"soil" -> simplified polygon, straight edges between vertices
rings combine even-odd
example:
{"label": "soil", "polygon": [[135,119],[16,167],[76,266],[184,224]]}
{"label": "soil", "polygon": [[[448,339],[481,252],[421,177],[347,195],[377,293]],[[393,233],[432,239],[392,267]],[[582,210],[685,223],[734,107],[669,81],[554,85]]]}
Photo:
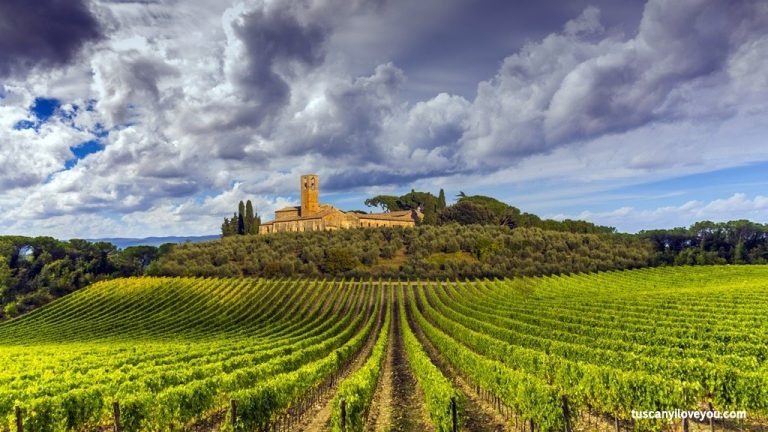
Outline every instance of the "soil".
{"label": "soil", "polygon": [[423,394],[419,388],[410,368],[407,360],[400,321],[399,307],[393,307],[393,331],[390,346],[391,353],[388,374],[384,376],[382,381],[383,385],[391,387],[390,389],[383,388],[382,393],[391,395],[388,401],[384,398],[383,402],[389,407],[389,420],[381,423],[380,431],[385,432],[395,431],[400,432],[423,431],[435,431],[425,411],[426,406]]}

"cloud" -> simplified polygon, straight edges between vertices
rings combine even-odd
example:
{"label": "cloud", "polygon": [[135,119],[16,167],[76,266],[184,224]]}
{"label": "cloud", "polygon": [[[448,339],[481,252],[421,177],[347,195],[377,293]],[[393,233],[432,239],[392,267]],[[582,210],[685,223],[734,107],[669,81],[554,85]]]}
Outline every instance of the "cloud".
{"label": "cloud", "polygon": [[599,35],[606,31],[600,21],[601,12],[599,8],[592,6],[585,9],[580,16],[567,22],[564,27],[564,33],[568,35],[588,35]]}
{"label": "cloud", "polygon": [[768,197],[760,195],[749,197],[743,193],[735,193],[729,197],[716,199],[708,202],[697,200],[692,200],[676,206],[669,206],[647,209],[639,209],[628,206],[605,212],[598,212],[584,211],[576,215],[567,216],[561,214],[553,217],[557,219],[573,218],[591,221],[602,225],[615,226],[621,231],[634,232],[652,227],[657,228],[670,228],[682,226],[689,226],[696,222],[706,220],[721,222],[743,219],[747,219],[762,223],[768,223]]}
{"label": "cloud", "polygon": [[[569,145],[611,134],[620,134],[660,122],[688,120],[695,117],[685,110],[695,103],[700,93],[716,92],[714,99],[728,97],[734,85],[743,85],[743,81],[731,80],[726,72],[735,68],[731,59],[742,56],[751,63],[758,60],[741,53],[746,47],[758,43],[767,30],[759,25],[768,21],[768,13],[763,3],[752,1],[729,3],[701,0],[672,1],[652,0],[647,2],[637,35],[624,41],[618,35],[604,34],[597,9],[588,8],[576,19],[566,24],[563,33],[550,35],[540,42],[529,44],[518,54],[506,58],[495,79],[480,84],[471,122],[464,139],[468,152],[480,152],[478,165],[494,165],[488,159],[498,156],[497,162],[508,163],[531,154],[545,153],[559,146]],[[734,113],[722,110],[714,121],[722,121]],[[746,73],[741,66],[736,73]]]}
{"label": "cloud", "polygon": [[45,218],[33,219],[15,218],[11,223],[5,224],[3,232],[29,236],[32,231],[37,235],[49,235],[59,238],[96,238],[106,235],[141,238],[149,236],[166,236],[175,233],[187,233],[184,235],[202,235],[217,234],[224,217],[231,217],[239,201],[249,199],[253,201],[254,207],[263,220],[269,219],[275,210],[290,205],[297,205],[296,201],[286,197],[255,195],[245,189],[243,183],[235,183],[229,188],[217,194],[211,194],[202,199],[194,198],[187,198],[174,202],[165,202],[159,203],[143,211],[123,214],[116,212],[103,213],[97,212],[86,212],[74,214],[65,213],[59,214],[47,213]]}
{"label": "cloud", "polygon": [[293,81],[322,64],[326,54],[326,46],[333,29],[344,17],[352,15],[358,10],[376,2],[366,1],[341,2],[337,0],[298,0],[282,2],[261,2],[253,6],[240,3],[227,10],[223,17],[227,39],[227,57],[224,65],[228,79],[239,91],[237,96],[242,105],[228,125],[259,124],[266,119],[275,115],[287,104],[291,96]]}
{"label": "cloud", "polygon": [[106,52],[94,57],[91,65],[94,71],[94,85],[97,90],[97,107],[104,116],[105,124],[110,128],[141,121],[151,113],[159,111],[163,108],[160,103],[167,95],[160,92],[160,81],[167,77],[173,77],[179,74],[178,70],[163,60],[150,54],[143,54],[137,50],[129,50],[121,52]]}
{"label": "cloud", "polygon": [[[452,55],[440,35],[475,26],[485,12],[475,10],[468,21],[460,21],[472,5],[454,1],[434,13],[438,23],[455,23],[456,27],[443,28],[433,22],[423,28],[399,30],[377,21],[383,15],[392,23],[405,16],[410,26],[423,20],[415,14],[441,6],[439,2],[412,3],[331,0],[251,1],[189,0],[182,9],[176,2],[92,0],[87,6],[79,0],[56,6],[86,12],[95,20],[99,35],[74,43],[65,62],[13,60],[30,72],[7,79],[0,88],[0,163],[15,169],[0,171],[0,227],[22,228],[13,218],[25,219],[30,231],[76,214],[182,233],[197,219],[211,224],[230,203],[232,183],[241,184],[238,197],[257,196],[267,207],[296,194],[296,177],[309,171],[320,174],[327,192],[443,186],[463,190],[499,187],[522,192],[509,198],[553,209],[544,199],[581,200],[586,192],[767,160],[764,119],[768,108],[768,65],[763,54],[768,46],[768,6],[759,1],[649,0],[637,27],[616,26],[615,6],[587,7],[580,13],[571,6],[540,18],[561,29],[549,34],[536,33],[518,50],[477,44],[470,33],[449,37],[500,61],[497,70],[482,81],[466,80],[471,65],[446,69],[429,62],[436,56]],[[61,100],[60,110],[38,129],[14,130],[19,121],[36,121],[28,109],[39,96]],[[70,170],[63,170],[75,147],[98,139],[104,148],[80,159]],[[438,86],[449,81],[477,87],[476,94],[442,92]],[[407,93],[416,73],[416,85],[433,84],[422,101]],[[205,202],[218,196],[221,208]],[[511,31],[502,26],[494,32],[504,36]],[[178,226],[162,220],[171,213]],[[516,28],[514,40],[525,39]],[[571,189],[583,195],[566,196]]]}
{"label": "cloud", "polygon": [[293,156],[311,154],[341,162],[368,162],[376,164],[387,164],[383,158],[385,150],[380,139],[385,121],[398,109],[397,94],[404,77],[403,72],[392,64],[384,64],[377,67],[371,76],[327,82],[322,90],[317,92],[316,96],[307,98],[306,104],[299,112],[294,111],[290,118],[285,118],[272,137],[272,141],[283,144],[274,149],[275,153]]}
{"label": "cloud", "polygon": [[[21,90],[6,91],[6,98],[10,103],[0,105],[0,144],[2,148],[0,155],[0,190],[6,192],[26,188],[35,188],[44,183],[54,173],[64,168],[65,161],[73,157],[70,147],[91,139],[93,135],[89,131],[71,127],[71,121],[61,116],[60,112],[44,119],[39,118],[34,109],[34,99],[28,92]],[[17,128],[17,124],[26,122],[34,127]],[[61,108],[62,112],[67,113],[67,108]]]}
{"label": "cloud", "polygon": [[295,8],[308,8],[309,4],[287,2],[273,2],[263,4],[255,9],[240,13],[232,19],[231,29],[227,29],[229,41],[230,61],[227,65],[230,80],[242,91],[241,96],[243,102],[249,109],[241,110],[235,122],[249,122],[258,124],[269,114],[274,114],[285,105],[290,95],[290,87],[286,79],[295,75],[322,62],[324,56],[323,47],[329,31],[321,22],[312,21],[300,22],[300,18]]}
{"label": "cloud", "polygon": [[101,27],[89,9],[88,4],[82,0],[38,0],[31,2],[24,0],[4,0],[0,5],[0,77],[25,74],[34,68],[48,68],[60,66],[72,62],[84,44],[100,39],[102,35]]}

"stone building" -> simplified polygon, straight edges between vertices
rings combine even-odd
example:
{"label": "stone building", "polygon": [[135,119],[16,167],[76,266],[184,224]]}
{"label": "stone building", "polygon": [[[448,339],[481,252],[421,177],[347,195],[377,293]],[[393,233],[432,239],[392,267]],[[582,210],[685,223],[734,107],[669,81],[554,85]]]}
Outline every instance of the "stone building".
{"label": "stone building", "polygon": [[319,203],[319,177],[315,175],[303,175],[300,182],[301,198],[301,206],[287,207],[277,210],[273,221],[261,223],[259,230],[260,234],[289,231],[294,232],[332,230],[341,229],[375,227],[413,227],[420,216],[420,212],[411,210],[382,213],[374,213],[364,214],[352,212],[344,212],[330,205]]}

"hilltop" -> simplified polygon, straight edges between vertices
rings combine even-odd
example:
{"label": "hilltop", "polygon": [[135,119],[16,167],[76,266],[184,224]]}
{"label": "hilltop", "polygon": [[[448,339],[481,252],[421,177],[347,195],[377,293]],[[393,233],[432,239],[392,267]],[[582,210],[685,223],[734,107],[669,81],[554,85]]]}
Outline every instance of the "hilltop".
{"label": "hilltop", "polygon": [[460,225],[454,223],[440,226],[420,226],[413,228],[373,228],[320,232],[280,233],[258,236],[235,236],[212,242],[178,245],[149,266],[148,273],[156,275],[183,276],[202,276],[323,277],[328,276],[414,278],[471,278],[570,273],[642,267],[650,265],[653,253],[650,243],[634,236],[615,234],[587,234],[529,228],[510,228],[506,226],[480,225]]}

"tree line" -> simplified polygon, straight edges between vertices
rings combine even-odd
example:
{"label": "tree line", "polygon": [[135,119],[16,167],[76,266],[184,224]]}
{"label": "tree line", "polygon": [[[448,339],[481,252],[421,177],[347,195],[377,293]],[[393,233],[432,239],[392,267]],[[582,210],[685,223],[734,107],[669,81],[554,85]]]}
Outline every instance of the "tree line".
{"label": "tree line", "polygon": [[744,220],[717,223],[710,221],[700,221],[687,228],[683,227],[642,231],[637,236],[649,241],[654,251],[654,263],[665,265],[745,264],[768,264],[768,224],[762,224]]}
{"label": "tree line", "polygon": [[77,239],[63,241],[47,237],[0,236],[0,319],[14,317],[97,281],[110,278],[142,275],[150,264],[169,249],[171,245],[164,245],[159,248],[151,246],[136,246],[118,250],[113,244],[104,242],[93,242]]}
{"label": "tree line", "polygon": [[615,233],[616,229],[612,227],[601,226],[585,221],[568,219],[560,221],[549,219],[542,219],[534,214],[522,212],[519,208],[510,205],[491,197],[479,195],[470,196],[460,192],[455,203],[451,205],[446,205],[445,192],[441,188],[437,197],[429,192],[418,192],[414,190],[402,196],[379,195],[366,200],[365,204],[370,207],[379,207],[386,212],[392,211],[417,209],[423,213],[422,225],[442,225],[456,223],[463,225],[498,225],[510,228],[538,228],[546,230],[580,233]]}
{"label": "tree line", "polygon": [[339,276],[364,278],[375,277],[408,279],[419,278],[472,278],[554,274],[643,267],[652,264],[653,252],[648,242],[631,235],[583,233],[547,230],[535,227],[511,229],[507,226],[489,225],[465,225],[452,223],[439,226],[423,225],[410,229],[385,227],[318,232],[289,232],[258,236],[230,237],[217,242],[180,244],[152,265],[149,272],[158,275],[297,277],[322,277]]}

